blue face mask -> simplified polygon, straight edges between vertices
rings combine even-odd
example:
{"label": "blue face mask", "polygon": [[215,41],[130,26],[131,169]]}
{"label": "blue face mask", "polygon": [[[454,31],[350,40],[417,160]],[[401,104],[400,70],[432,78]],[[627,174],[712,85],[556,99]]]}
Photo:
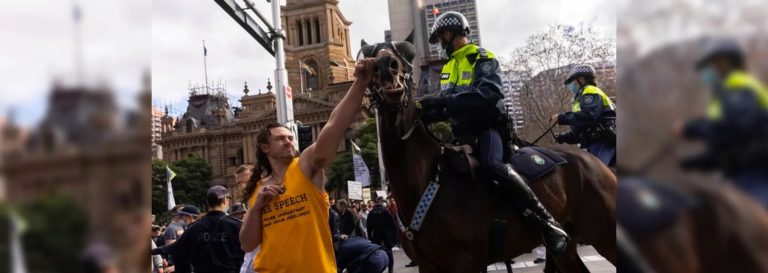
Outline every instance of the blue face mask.
{"label": "blue face mask", "polygon": [[571,93],[576,94],[579,90],[579,86],[577,82],[575,80],[567,85],[568,88]]}
{"label": "blue face mask", "polygon": [[718,83],[719,82],[719,78],[714,69],[710,66],[703,69],[699,72],[699,78],[704,84],[709,85],[714,85]]}

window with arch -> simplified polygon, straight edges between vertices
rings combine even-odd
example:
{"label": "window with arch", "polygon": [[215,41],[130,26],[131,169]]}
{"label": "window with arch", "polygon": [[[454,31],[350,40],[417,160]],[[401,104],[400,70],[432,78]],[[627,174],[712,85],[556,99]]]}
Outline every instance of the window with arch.
{"label": "window with arch", "polygon": [[314,20],[315,28],[315,32],[316,42],[318,43],[322,42],[321,35],[319,19],[316,16]]}
{"label": "window with arch", "polygon": [[304,44],[303,33],[303,28],[301,20],[298,20],[297,23],[297,28],[298,36],[297,34],[298,40],[298,45],[301,46]]}
{"label": "window with arch", "polygon": [[320,87],[319,72],[317,62],[311,59],[304,61],[301,69],[302,77],[302,84],[304,88],[304,91],[318,90]]}

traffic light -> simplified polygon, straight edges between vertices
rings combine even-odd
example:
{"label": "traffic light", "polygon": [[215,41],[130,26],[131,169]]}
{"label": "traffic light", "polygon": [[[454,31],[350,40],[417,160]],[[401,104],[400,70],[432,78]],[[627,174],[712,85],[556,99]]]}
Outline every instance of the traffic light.
{"label": "traffic light", "polygon": [[299,126],[298,129],[298,139],[299,143],[300,151],[302,151],[307,148],[307,147],[313,143],[312,128],[309,126]]}

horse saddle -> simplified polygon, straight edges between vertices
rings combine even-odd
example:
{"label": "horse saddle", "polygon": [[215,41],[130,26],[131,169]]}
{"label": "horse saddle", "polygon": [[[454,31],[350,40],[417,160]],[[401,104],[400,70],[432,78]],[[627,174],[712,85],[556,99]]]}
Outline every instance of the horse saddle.
{"label": "horse saddle", "polygon": [[671,185],[639,177],[621,178],[617,186],[617,210],[622,212],[618,214],[617,221],[633,240],[640,240],[662,230],[675,222],[683,212],[694,206],[696,202],[694,197]]}
{"label": "horse saddle", "polygon": [[[511,164],[515,170],[530,182],[533,182],[550,173],[559,165],[567,163],[566,159],[551,150],[541,147],[524,147],[514,151],[513,155],[507,160],[507,164]],[[477,179],[477,173],[479,165],[479,161],[472,155],[474,149],[469,145],[464,145],[448,146],[444,156],[447,164],[460,174],[468,174]]]}

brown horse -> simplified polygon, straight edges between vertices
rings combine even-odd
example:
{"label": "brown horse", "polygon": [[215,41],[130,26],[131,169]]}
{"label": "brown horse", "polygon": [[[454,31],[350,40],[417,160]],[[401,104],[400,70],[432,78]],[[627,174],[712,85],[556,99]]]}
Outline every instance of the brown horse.
{"label": "brown horse", "polygon": [[[410,66],[416,52],[408,41],[368,45],[364,41],[359,57],[376,57],[375,77],[369,87],[369,99],[378,112],[382,158],[393,194],[398,204],[399,217],[407,227],[416,207],[430,180],[438,175],[441,186],[424,220],[420,230],[412,240],[405,239],[401,241],[405,251],[418,262],[420,272],[481,272],[488,264],[508,260],[527,252],[542,243],[541,235],[532,227],[522,224],[521,217],[515,213],[500,213],[491,198],[491,192],[495,190],[491,185],[454,172],[450,166],[442,166],[443,172],[437,172],[442,146],[430,136],[427,128],[419,119],[419,115],[412,98]],[[547,272],[588,272],[576,251],[577,244],[591,244],[610,262],[615,263],[615,200],[616,176],[595,157],[585,152],[557,148],[556,151],[568,160],[567,164],[560,165],[553,173],[531,184],[532,189],[544,205],[563,226],[572,238],[566,253],[554,258],[556,266],[547,266]],[[504,244],[499,253],[491,253],[490,244],[491,222],[500,215],[508,224],[504,232]]]}
{"label": "brown horse", "polygon": [[697,200],[696,205],[680,214],[669,226],[634,243],[639,253],[656,273],[761,272],[768,272],[768,213],[756,202],[729,184],[695,181],[680,181],[674,185]]}

